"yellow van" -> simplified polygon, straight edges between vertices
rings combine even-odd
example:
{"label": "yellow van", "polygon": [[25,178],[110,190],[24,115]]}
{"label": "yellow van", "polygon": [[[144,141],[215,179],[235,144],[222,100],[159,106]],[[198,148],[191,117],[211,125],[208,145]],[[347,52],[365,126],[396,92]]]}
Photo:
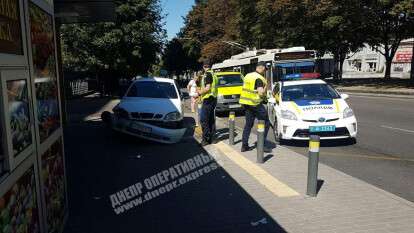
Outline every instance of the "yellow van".
{"label": "yellow van", "polygon": [[239,72],[215,72],[214,75],[217,81],[217,85],[218,91],[217,101],[216,112],[237,111],[242,110],[242,106],[239,104],[239,100],[242,89],[243,83],[243,75]]}

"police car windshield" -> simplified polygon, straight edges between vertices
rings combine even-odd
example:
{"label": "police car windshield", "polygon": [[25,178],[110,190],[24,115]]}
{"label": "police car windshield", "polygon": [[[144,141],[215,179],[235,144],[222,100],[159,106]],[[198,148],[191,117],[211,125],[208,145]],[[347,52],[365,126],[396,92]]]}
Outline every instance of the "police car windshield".
{"label": "police car windshield", "polygon": [[330,86],[326,84],[303,84],[305,85],[300,85],[284,86],[282,92],[282,100],[285,101],[292,101],[304,99],[309,100],[333,99],[335,99],[340,98],[339,94]]}
{"label": "police car windshield", "polygon": [[137,97],[154,98],[158,98],[177,99],[178,97],[174,84],[166,82],[145,81],[141,81],[133,84],[133,85],[130,89],[127,95],[127,97]]}
{"label": "police car windshield", "polygon": [[216,86],[225,86],[242,85],[243,83],[243,79],[242,81],[241,75],[236,75],[237,74],[233,75],[228,75],[218,76],[218,85]]}

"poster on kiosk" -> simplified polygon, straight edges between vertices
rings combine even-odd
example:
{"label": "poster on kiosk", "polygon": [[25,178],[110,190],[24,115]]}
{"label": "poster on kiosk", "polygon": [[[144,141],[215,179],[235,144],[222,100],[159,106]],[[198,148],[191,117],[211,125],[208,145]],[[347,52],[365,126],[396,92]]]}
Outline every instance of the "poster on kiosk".
{"label": "poster on kiosk", "polygon": [[0,153],[0,232],[9,233],[55,233],[62,232],[67,211],[66,185],[63,143],[60,108],[58,74],[57,69],[55,31],[52,0],[0,0],[0,7]]}

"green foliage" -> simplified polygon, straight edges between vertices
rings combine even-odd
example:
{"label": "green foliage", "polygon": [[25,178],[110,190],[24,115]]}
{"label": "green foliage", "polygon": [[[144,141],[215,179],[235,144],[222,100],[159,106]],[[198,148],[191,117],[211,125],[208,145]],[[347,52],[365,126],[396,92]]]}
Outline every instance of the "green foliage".
{"label": "green foliage", "polygon": [[116,18],[115,22],[90,24],[79,24],[63,25],[61,29],[63,43],[63,59],[64,65],[67,70],[80,71],[91,71],[99,72],[103,70],[118,74],[123,77],[132,77],[138,74],[146,74],[152,69],[152,64],[157,63],[158,59],[157,54],[160,53],[165,39],[165,32],[162,28],[162,18],[160,6],[158,0],[134,0],[122,1],[115,1],[116,5]]}
{"label": "green foliage", "polygon": [[413,0],[384,0],[376,1],[370,0],[372,1],[364,1],[365,3],[364,9],[366,14],[370,19],[367,23],[368,26],[366,31],[367,35],[367,41],[371,46],[384,55],[386,62],[385,78],[390,78],[391,64],[393,58],[397,50],[401,40],[414,36],[414,4]]}
{"label": "green foliage", "polygon": [[384,57],[391,61],[401,40],[414,36],[413,13],[413,0],[321,0],[231,0],[227,1],[221,0],[205,0],[197,2],[185,19],[185,25],[178,37],[192,39],[185,42],[184,46],[194,57],[198,57],[200,61],[207,60],[214,62],[220,62],[235,53],[241,51],[222,43],[223,40],[231,40],[251,47],[264,48],[273,48],[295,46],[304,46],[309,49],[316,49],[320,55],[327,53],[333,54],[338,65],[336,75],[340,79],[342,71],[342,65],[348,53],[358,51],[366,42],[375,47],[385,47]]}

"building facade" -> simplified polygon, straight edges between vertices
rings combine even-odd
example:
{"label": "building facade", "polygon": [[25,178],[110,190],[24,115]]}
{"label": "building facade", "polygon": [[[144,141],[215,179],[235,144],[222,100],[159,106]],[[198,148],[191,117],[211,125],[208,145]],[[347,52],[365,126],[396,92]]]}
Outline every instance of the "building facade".
{"label": "building facade", "polygon": [[67,202],[61,104],[57,60],[57,52],[53,0],[0,0],[0,85],[1,89],[0,114],[1,141],[0,148],[0,232],[9,233],[17,232],[22,233],[40,233],[62,232],[67,213]]}
{"label": "building facade", "polygon": [[[348,54],[348,56],[344,63],[343,69],[344,73],[358,73],[362,74],[366,73],[377,74],[382,76],[385,72],[385,59],[383,55],[379,52],[372,49],[369,45],[365,45],[362,49],[355,53]],[[393,59],[391,69],[391,77],[407,78],[409,77],[411,68],[412,50],[414,43],[414,38],[411,39],[403,40],[400,45]]]}

